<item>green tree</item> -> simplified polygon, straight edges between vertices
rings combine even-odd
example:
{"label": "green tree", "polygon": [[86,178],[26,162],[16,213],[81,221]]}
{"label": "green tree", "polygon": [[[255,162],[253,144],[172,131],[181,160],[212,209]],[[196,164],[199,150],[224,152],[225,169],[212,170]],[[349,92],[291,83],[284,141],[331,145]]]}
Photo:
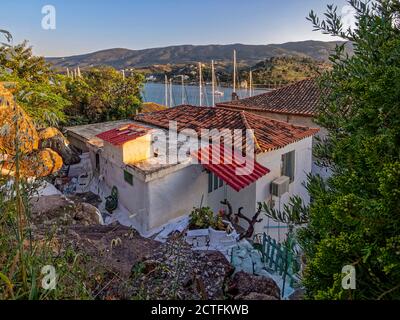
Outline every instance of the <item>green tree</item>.
{"label": "green tree", "polygon": [[143,75],[133,72],[124,79],[120,72],[110,67],[103,67],[99,68],[92,68],[84,72],[82,77],[74,79],[69,79],[66,86],[67,91],[66,97],[73,105],[66,111],[71,119],[71,124],[100,122],[105,121],[124,119],[134,114],[141,104],[141,91],[144,79]]}
{"label": "green tree", "polygon": [[[59,252],[54,243],[63,243],[62,237],[64,236],[62,229],[65,226],[63,222],[53,226],[47,225],[41,230],[32,218],[31,206],[38,194],[39,187],[43,182],[43,178],[29,179],[22,174],[21,165],[24,154],[23,144],[31,139],[31,132],[20,128],[20,113],[14,111],[12,121],[0,127],[0,136],[5,135],[14,141],[12,152],[13,156],[2,154],[4,146],[0,146],[0,300],[9,299],[35,300],[40,299],[91,299],[97,296],[91,292],[99,285],[86,270],[88,259],[82,252],[76,252],[76,247],[68,244]],[[43,266],[55,266],[57,275],[55,290],[46,290],[42,285],[43,276],[42,271]],[[40,67],[37,75],[30,73],[15,75],[11,79],[39,79],[44,75],[39,72],[45,68]],[[21,66],[15,65],[7,74],[20,72],[29,64],[28,59],[21,59]],[[12,98],[8,99],[6,94],[1,103],[6,105],[11,110],[17,108]],[[4,168],[4,159],[12,162],[12,172]],[[8,42],[4,45],[10,47],[11,34],[0,30],[0,36],[5,32]],[[30,94],[31,96],[44,95],[42,91]],[[96,273],[96,278],[102,276],[102,269]],[[11,60],[6,61],[8,66],[15,62]],[[39,83],[45,83],[46,79],[35,81]],[[0,64],[0,69],[5,69],[4,64]],[[28,88],[33,88],[28,83]]]}
{"label": "green tree", "polygon": [[[309,297],[316,299],[400,299],[400,29],[400,3],[396,0],[361,1],[352,0],[348,3],[355,9],[356,29],[344,30],[337,8],[329,5],[323,21],[311,11],[309,18],[316,30],[346,39],[354,44],[355,54],[350,57],[344,54],[344,46],[339,46],[331,57],[333,68],[321,78],[321,88],[325,93],[317,122],[329,131],[328,138],[316,148],[315,153],[322,163],[331,167],[333,174],[326,182],[316,176],[308,181],[308,189],[313,200],[307,211],[309,224],[298,232],[298,236],[307,260],[304,282]],[[357,290],[344,290],[341,284],[343,276],[340,271],[344,265],[352,265],[356,268]]]}
{"label": "green tree", "polygon": [[38,57],[33,55],[31,46],[29,48],[26,41],[15,46],[4,45],[0,46],[0,81],[11,81],[16,83],[16,92],[15,96],[17,101],[32,118],[38,127],[56,126],[66,121],[64,110],[69,105],[69,101],[63,98],[64,77],[53,72],[43,57]]}

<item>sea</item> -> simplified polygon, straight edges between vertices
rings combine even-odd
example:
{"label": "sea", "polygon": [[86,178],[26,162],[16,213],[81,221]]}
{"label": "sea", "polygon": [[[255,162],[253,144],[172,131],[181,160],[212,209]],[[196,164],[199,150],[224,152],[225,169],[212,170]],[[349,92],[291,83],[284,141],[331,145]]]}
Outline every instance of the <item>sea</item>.
{"label": "sea", "polygon": [[[168,87],[168,100],[166,104],[165,97],[165,85],[162,83],[147,82],[144,86],[142,93],[143,101],[146,102],[153,102],[171,107],[183,104],[200,105],[200,92],[198,85],[185,85],[182,90],[182,86],[178,84],[172,84],[172,100],[170,96],[170,90]],[[222,94],[215,95],[215,103],[230,101],[232,100],[233,87],[219,87],[215,89]],[[202,106],[212,106],[212,85],[204,85],[202,92]],[[269,90],[257,88],[252,90],[251,95],[249,89],[237,89],[236,92],[241,99],[267,92]]]}

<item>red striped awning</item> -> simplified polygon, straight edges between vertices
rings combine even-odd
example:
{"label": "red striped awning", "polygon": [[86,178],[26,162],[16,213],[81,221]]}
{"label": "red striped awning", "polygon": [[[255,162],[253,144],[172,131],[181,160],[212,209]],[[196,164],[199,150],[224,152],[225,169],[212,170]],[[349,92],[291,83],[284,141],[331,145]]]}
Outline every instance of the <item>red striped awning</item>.
{"label": "red striped awning", "polygon": [[260,164],[252,158],[248,157],[245,158],[236,152],[232,151],[231,147],[224,147],[224,145],[212,145],[199,149],[195,154],[195,156],[206,169],[212,172],[224,181],[237,192],[253,183],[270,172],[270,170]]}

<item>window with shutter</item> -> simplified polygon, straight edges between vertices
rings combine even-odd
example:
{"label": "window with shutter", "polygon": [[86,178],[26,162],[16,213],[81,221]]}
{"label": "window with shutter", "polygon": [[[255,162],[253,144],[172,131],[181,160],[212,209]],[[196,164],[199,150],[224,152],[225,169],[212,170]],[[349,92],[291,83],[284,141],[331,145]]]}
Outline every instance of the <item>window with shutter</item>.
{"label": "window with shutter", "polygon": [[294,180],[295,172],[295,151],[292,151],[288,153],[282,155],[282,175],[287,176],[291,179],[290,180],[291,184]]}
{"label": "window with shutter", "polygon": [[124,178],[125,182],[126,182],[131,185],[133,185],[133,175],[125,170],[124,171]]}

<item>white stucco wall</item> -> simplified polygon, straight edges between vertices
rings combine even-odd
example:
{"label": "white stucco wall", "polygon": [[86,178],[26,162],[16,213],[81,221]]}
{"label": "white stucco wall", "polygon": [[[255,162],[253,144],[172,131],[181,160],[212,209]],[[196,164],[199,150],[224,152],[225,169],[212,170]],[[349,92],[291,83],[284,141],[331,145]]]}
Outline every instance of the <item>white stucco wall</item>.
{"label": "white stucco wall", "polygon": [[[136,176],[134,171],[128,166],[122,163],[116,156],[118,153],[111,155],[113,148],[106,148],[99,151],[100,161],[100,172],[94,174],[103,176],[104,182],[110,190],[114,186],[118,187],[119,197],[119,204],[129,211],[130,215],[129,218],[134,226],[138,228],[140,232],[144,232],[148,230],[149,198],[148,184],[144,182]],[[133,185],[131,185],[124,180],[124,169],[133,175]],[[91,154],[92,161],[95,161],[95,151],[93,150]],[[92,168],[96,168],[94,164]]]}
{"label": "white stucco wall", "polygon": [[149,199],[149,210],[148,225],[150,229],[158,227],[166,223],[170,220],[185,215],[189,215],[194,207],[199,207],[203,196],[203,206],[206,202],[208,179],[208,175],[204,171],[202,165],[190,165],[182,169],[171,173],[158,179],[148,182],[149,187],[148,191]]}
{"label": "white stucco wall", "polygon": [[[256,202],[268,202],[273,200],[275,204],[275,208],[279,209],[279,198],[271,195],[271,182],[281,176],[282,155],[291,151],[295,151],[295,180],[290,184],[288,193],[281,197],[280,202],[280,208],[283,209],[284,204],[287,204],[289,200],[293,195],[297,195],[301,197],[306,205],[310,202],[310,198],[306,189],[303,184],[307,179],[307,174],[311,172],[312,168],[312,137],[310,137],[289,145],[284,148],[268,153],[260,155],[256,158],[258,162],[272,171],[269,174],[257,181],[257,189]],[[270,235],[278,240],[279,234],[282,241],[288,229],[278,229],[280,230],[273,228],[267,230],[267,226],[279,226],[280,224],[275,222],[263,215],[263,222],[256,225],[255,233],[263,233],[264,231],[268,231]]]}
{"label": "white stucco wall", "polygon": [[[255,212],[256,198],[256,184],[252,184],[238,192],[233,189],[224,182],[224,186],[210,193],[207,193],[207,204],[213,211],[217,213],[221,209],[227,210],[227,207],[221,204],[221,203],[226,197],[232,206],[234,213],[236,213],[240,207],[243,207],[242,213],[253,213]],[[246,223],[242,226],[246,227]],[[251,214],[247,215],[252,216]],[[207,189],[208,192],[208,186]]]}

